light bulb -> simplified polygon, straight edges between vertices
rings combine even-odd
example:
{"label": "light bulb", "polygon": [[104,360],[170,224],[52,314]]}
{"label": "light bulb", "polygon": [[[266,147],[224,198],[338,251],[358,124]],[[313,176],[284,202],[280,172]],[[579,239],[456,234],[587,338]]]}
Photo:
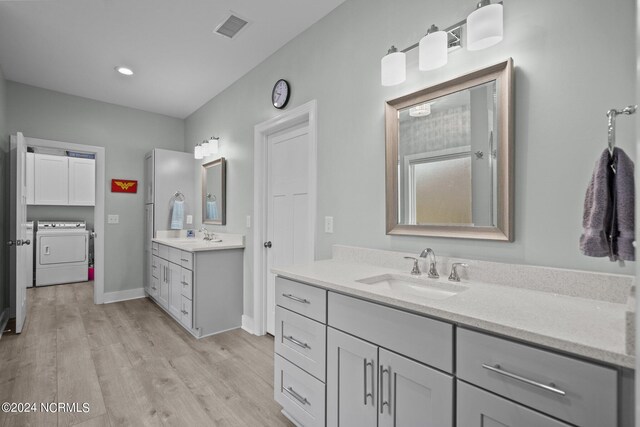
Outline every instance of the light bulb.
{"label": "light bulb", "polygon": [[199,145],[199,144],[195,146],[194,151],[194,158],[198,160],[203,159],[203,152],[201,145]]}
{"label": "light bulb", "polygon": [[434,24],[430,29],[426,36],[421,39],[419,43],[419,69],[423,71],[433,70],[446,65],[448,58],[448,34],[444,31],[439,31],[437,27]]}
{"label": "light bulb", "polygon": [[213,137],[212,136],[208,142],[208,144],[210,151],[211,154],[217,154],[219,151],[219,138]]}
{"label": "light bulb", "polygon": [[406,80],[406,57],[405,53],[397,51],[396,47],[392,46],[387,55],[382,58],[381,63],[381,84],[384,86],[391,86],[399,84]]}
{"label": "light bulb", "polygon": [[202,147],[203,152],[203,156],[205,156],[206,157],[211,155],[211,147],[208,141],[206,140],[204,140],[201,145]]}
{"label": "light bulb", "polygon": [[467,50],[474,51],[484,49],[499,43],[503,38],[503,8],[502,4],[491,4],[486,0],[479,4],[478,8],[467,17]]}

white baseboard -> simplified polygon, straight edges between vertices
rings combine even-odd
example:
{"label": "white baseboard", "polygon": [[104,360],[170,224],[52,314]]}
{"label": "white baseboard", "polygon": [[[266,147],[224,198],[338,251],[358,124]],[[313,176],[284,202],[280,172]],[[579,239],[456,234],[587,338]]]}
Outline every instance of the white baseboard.
{"label": "white baseboard", "polygon": [[242,315],[242,329],[249,333],[254,334],[253,325],[253,318],[245,315]]}
{"label": "white baseboard", "polygon": [[144,288],[133,289],[113,292],[105,292],[103,295],[104,304],[135,299],[141,298],[145,297],[145,293]]}

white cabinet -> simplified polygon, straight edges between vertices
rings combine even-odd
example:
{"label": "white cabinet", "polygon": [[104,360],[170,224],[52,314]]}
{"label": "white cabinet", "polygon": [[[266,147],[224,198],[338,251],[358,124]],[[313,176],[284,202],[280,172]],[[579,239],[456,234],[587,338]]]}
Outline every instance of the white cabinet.
{"label": "white cabinet", "polygon": [[158,295],[157,300],[160,306],[168,310],[169,304],[169,290],[170,278],[169,261],[164,259],[160,259],[160,287]]}
{"label": "white cabinet", "polygon": [[26,179],[27,183],[27,204],[35,205],[95,206],[95,159],[88,159],[33,153],[27,153]]}
{"label": "white cabinet", "polygon": [[183,309],[182,302],[182,287],[181,280],[182,270],[181,266],[171,262],[169,262],[169,312],[177,318],[181,318]]}
{"label": "white cabinet", "polygon": [[95,159],[76,158],[68,157],[69,191],[69,205],[82,206],[95,206]]}
{"label": "white cabinet", "polygon": [[68,157],[40,154],[35,154],[34,165],[34,204],[39,205],[68,205],[69,197]]}

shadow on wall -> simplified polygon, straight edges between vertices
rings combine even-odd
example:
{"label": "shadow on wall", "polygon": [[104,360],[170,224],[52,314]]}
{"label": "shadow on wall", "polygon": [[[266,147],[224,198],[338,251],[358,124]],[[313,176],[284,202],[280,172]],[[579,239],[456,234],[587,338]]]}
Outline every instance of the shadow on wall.
{"label": "shadow on wall", "polygon": [[9,235],[9,223],[8,219],[9,211],[9,181],[9,146],[8,137],[2,136],[0,142],[0,198],[2,209],[0,209],[0,224],[3,224],[0,228],[0,327],[2,327],[2,318],[1,314],[4,310],[9,308],[10,303],[9,298],[9,255],[8,248],[4,243],[7,239]]}

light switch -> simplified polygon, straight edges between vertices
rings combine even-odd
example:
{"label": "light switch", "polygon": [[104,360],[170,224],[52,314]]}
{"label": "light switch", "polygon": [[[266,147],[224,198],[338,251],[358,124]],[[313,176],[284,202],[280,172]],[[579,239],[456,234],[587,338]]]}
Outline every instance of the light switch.
{"label": "light switch", "polygon": [[193,216],[191,215],[187,215],[186,218],[186,224],[193,224]]}
{"label": "light switch", "polygon": [[334,224],[334,220],[333,217],[329,216],[326,216],[325,219],[325,233],[333,233]]}
{"label": "light switch", "polygon": [[248,215],[246,217],[246,228],[251,228],[251,217],[252,216]]}
{"label": "light switch", "polygon": [[119,215],[115,214],[109,214],[108,217],[108,223],[111,224],[118,224],[119,222]]}

